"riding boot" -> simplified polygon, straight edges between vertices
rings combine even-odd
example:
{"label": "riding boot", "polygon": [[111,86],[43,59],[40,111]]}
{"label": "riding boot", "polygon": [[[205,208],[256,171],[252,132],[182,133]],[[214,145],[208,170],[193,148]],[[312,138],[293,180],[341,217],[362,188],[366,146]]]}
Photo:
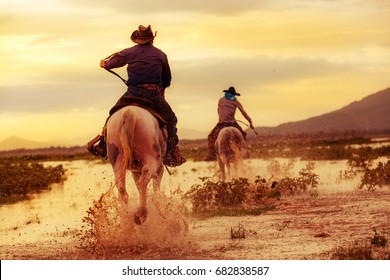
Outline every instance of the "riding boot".
{"label": "riding boot", "polygon": [[168,135],[167,146],[167,150],[163,160],[163,163],[168,166],[174,167],[179,166],[185,162],[187,162],[185,158],[181,156],[179,148],[177,145],[179,140],[177,134],[177,130],[175,124],[172,124],[168,123],[167,128]]}
{"label": "riding boot", "polygon": [[208,154],[206,158],[205,157],[205,161],[215,161],[216,159],[216,151],[215,142],[218,136],[219,131],[223,128],[224,125],[219,123],[213,128],[213,129],[208,136]]}
{"label": "riding boot", "polygon": [[[87,143],[87,150],[92,154],[99,157],[106,158],[107,156],[107,151],[106,146],[105,137],[101,135],[97,135],[97,136]],[[99,142],[99,143],[96,142],[100,141]]]}
{"label": "riding boot", "polygon": [[213,138],[213,135],[209,135],[208,140],[208,153],[205,159],[205,161],[215,161],[216,159],[216,155],[215,140],[216,140],[214,136]]}

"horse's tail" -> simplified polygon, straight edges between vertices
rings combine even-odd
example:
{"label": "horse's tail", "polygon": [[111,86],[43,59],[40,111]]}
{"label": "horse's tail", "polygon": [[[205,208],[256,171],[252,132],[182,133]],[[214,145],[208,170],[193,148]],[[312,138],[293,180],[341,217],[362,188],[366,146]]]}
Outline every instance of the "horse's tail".
{"label": "horse's tail", "polygon": [[119,138],[122,148],[123,154],[121,175],[125,176],[127,168],[131,167],[133,162],[134,148],[134,134],[136,123],[136,113],[131,110],[124,110],[121,120],[119,132]]}

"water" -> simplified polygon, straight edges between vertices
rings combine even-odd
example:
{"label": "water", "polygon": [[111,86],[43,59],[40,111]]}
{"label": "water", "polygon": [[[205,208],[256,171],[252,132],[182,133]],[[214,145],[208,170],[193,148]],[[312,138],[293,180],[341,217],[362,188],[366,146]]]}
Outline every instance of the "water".
{"label": "water", "polygon": [[[54,234],[64,234],[70,230],[79,228],[83,225],[82,218],[86,216],[88,210],[103,194],[112,189],[112,196],[116,197],[116,190],[112,188],[114,179],[110,164],[85,161],[60,162],[68,171],[68,178],[64,183],[52,185],[52,189],[35,195],[33,199],[10,205],[4,205],[0,207],[1,224],[0,229],[1,236],[0,244],[10,244],[22,242],[33,242],[47,238]],[[192,185],[200,183],[200,177],[216,177],[217,168],[215,163],[195,162],[189,162],[174,170],[172,176],[165,172],[161,188],[162,193],[169,195],[178,191],[186,192]],[[279,168],[270,168],[270,161],[251,159],[245,162],[247,177],[251,180],[258,175],[269,179],[273,175],[275,180],[284,176],[297,176],[300,169],[304,168],[307,162],[294,160],[278,159]],[[326,191],[348,191],[356,187],[356,182],[338,180],[339,172],[346,169],[346,161],[321,161],[315,163],[314,172],[320,176],[320,182],[319,189]],[[127,189],[132,197],[133,206],[137,199],[138,195],[130,176],[128,176],[127,184],[131,187]],[[58,162],[45,163],[51,165],[58,165]],[[289,161],[294,167],[289,168]]]}
{"label": "water", "polygon": [[[230,225],[238,222],[236,217],[222,219],[214,218],[207,222],[191,221],[188,217],[188,206],[181,199],[179,195],[189,190],[194,184],[201,184],[200,177],[210,177],[217,179],[217,164],[208,162],[188,162],[179,168],[171,169],[172,176],[165,171],[161,187],[161,192],[148,195],[148,218],[142,226],[135,225],[133,215],[138,204],[138,194],[130,174],[127,178],[128,190],[130,196],[129,205],[123,205],[117,198],[117,191],[113,185],[114,177],[110,165],[87,161],[72,161],[68,162],[49,162],[44,164],[53,165],[62,164],[67,171],[68,179],[61,184],[52,185],[51,190],[34,195],[33,199],[12,204],[0,206],[0,245],[9,250],[5,257],[15,258],[13,254],[14,246],[29,246],[29,253],[26,258],[32,258],[37,252],[31,249],[31,244],[48,244],[57,250],[60,258],[68,258],[60,252],[65,249],[57,244],[64,244],[71,247],[81,247],[83,251],[89,250],[91,255],[78,255],[79,258],[99,257],[108,258],[151,258],[182,254],[188,256],[197,251],[197,243],[201,242],[206,248],[215,246],[216,236],[230,243],[228,233]],[[253,182],[256,176],[277,180],[287,176],[298,176],[299,170],[307,166],[308,162],[296,160],[279,159],[269,160],[251,159],[245,161],[244,176]],[[346,161],[316,161],[313,172],[319,175],[320,179],[318,189],[321,193],[343,193],[355,190],[359,177],[352,180],[342,180],[339,175],[341,170],[347,169]],[[39,253],[44,258],[49,257],[40,249]],[[214,226],[213,233],[206,234]],[[21,255],[22,259],[27,255]]]}
{"label": "water", "polygon": [[[108,169],[103,165],[91,165],[90,163],[82,161],[76,161],[72,162],[60,162],[68,172],[68,178],[63,184],[55,184],[51,186],[51,190],[34,195],[32,200],[23,201],[10,205],[4,205],[0,207],[1,226],[0,230],[2,237],[0,240],[0,244],[9,244],[41,241],[50,238],[52,234],[64,234],[71,229],[77,228],[81,226],[81,219],[86,213],[89,204],[96,200],[104,190],[109,181],[104,178],[108,175]],[[50,164],[56,165],[59,163],[51,163]]]}

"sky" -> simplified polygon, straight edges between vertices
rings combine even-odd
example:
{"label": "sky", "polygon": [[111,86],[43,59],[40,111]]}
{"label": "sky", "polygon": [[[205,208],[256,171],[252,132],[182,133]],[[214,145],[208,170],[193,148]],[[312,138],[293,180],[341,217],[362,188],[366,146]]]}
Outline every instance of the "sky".
{"label": "sky", "polygon": [[[51,141],[57,139],[87,139],[100,133],[110,108],[126,90],[125,85],[116,77],[99,67],[100,60],[115,52],[135,45],[129,38],[138,25],[150,25],[157,34],[154,44],[167,54],[173,77],[171,87],[166,90],[166,98],[177,116],[179,133],[185,129],[193,129],[208,133],[218,121],[217,104],[225,89],[234,86],[241,95],[238,99],[252,119],[255,126],[275,126],[286,122],[297,121],[333,111],[390,86],[390,0],[199,0],[195,1],[165,0],[137,1],[129,0],[0,0],[0,141],[13,135],[37,141]],[[125,68],[116,70],[127,79]],[[238,111],[235,118],[246,121]]]}

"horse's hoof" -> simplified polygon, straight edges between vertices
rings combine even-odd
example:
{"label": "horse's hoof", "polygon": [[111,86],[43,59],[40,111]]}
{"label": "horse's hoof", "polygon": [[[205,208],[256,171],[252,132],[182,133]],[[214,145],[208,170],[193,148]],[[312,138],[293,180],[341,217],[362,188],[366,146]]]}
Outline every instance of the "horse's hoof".
{"label": "horse's hoof", "polygon": [[138,213],[135,213],[134,218],[134,222],[139,225],[145,222],[146,221],[147,213],[146,209],[141,209],[136,212]]}

